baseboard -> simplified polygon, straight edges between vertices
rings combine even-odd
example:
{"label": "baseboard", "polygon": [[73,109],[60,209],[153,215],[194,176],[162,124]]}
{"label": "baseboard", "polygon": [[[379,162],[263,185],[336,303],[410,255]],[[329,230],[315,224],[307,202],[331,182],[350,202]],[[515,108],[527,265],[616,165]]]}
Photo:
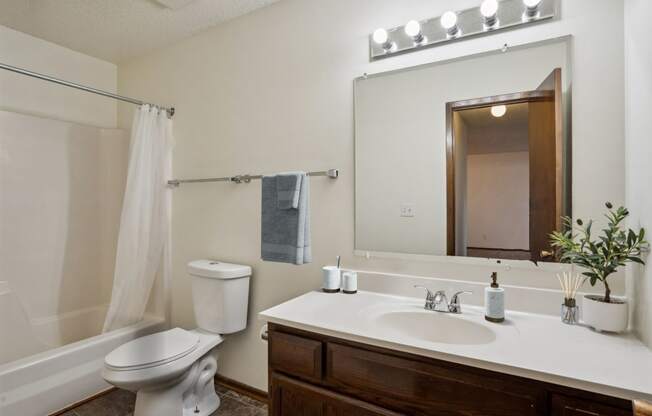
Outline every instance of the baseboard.
{"label": "baseboard", "polygon": [[67,412],[86,403],[96,399],[113,391],[117,389],[116,387],[111,387],[105,390],[104,390],[84,399],[79,401],[53,413],[49,414],[49,416],[57,416],[62,415]]}
{"label": "baseboard", "polygon": [[216,374],[215,379],[215,383],[220,385],[226,388],[253,399],[264,403],[268,403],[268,393],[232,379]]}

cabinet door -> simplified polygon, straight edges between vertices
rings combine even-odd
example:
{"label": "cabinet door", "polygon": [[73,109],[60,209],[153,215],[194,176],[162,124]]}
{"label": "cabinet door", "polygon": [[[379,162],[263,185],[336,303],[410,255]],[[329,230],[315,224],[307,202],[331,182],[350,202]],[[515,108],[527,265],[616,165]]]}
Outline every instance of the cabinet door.
{"label": "cabinet door", "polygon": [[298,383],[291,382],[285,377],[274,373],[271,378],[271,393],[270,416],[321,416],[325,415],[325,403],[322,398],[315,394],[308,388]]}
{"label": "cabinet door", "polygon": [[277,373],[272,373],[271,380],[271,397],[270,412],[271,416],[401,416],[400,414],[380,408],[374,405],[346,397],[322,388],[281,375]]}
{"label": "cabinet door", "polygon": [[470,371],[461,366],[446,365],[425,362],[330,342],[326,346],[327,354],[325,381],[336,390],[347,395],[391,409],[417,415],[440,416],[540,416],[546,412],[546,399],[545,390],[535,383],[527,383],[507,376]]}
{"label": "cabinet door", "polygon": [[603,404],[562,395],[554,394],[552,397],[552,416],[631,416],[633,411],[610,406]]}

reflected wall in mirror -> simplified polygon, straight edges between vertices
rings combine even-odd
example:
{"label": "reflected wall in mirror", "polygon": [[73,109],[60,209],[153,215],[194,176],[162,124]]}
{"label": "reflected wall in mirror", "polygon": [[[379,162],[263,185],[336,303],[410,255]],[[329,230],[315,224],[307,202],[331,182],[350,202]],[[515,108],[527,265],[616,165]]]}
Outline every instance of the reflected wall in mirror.
{"label": "reflected wall in mirror", "polygon": [[545,260],[549,248],[547,234],[561,226],[559,216],[570,212],[570,139],[565,135],[569,130],[570,69],[568,43],[563,40],[516,49],[503,53],[492,53],[360,78],[355,81],[355,168],[356,172],[355,201],[355,248],[358,253],[371,252],[395,255],[462,256],[533,260]]}

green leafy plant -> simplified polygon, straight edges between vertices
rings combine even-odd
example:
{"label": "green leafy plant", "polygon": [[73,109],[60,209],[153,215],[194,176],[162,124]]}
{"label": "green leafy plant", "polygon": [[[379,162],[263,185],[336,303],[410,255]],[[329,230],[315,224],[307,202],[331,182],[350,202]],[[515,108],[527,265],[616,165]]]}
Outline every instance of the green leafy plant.
{"label": "green leafy plant", "polygon": [[649,245],[645,238],[645,229],[641,228],[639,232],[629,229],[625,230],[623,223],[629,214],[629,210],[622,206],[614,210],[611,203],[607,201],[606,206],[608,211],[605,215],[608,221],[606,226],[596,238],[592,235],[593,219],[585,223],[582,219],[577,219],[575,225],[570,217],[562,217],[567,231],[555,231],[550,235],[552,247],[555,249],[557,257],[562,263],[571,263],[586,269],[582,274],[588,277],[592,287],[599,281],[603,283],[605,288],[605,297],[601,300],[611,304],[611,291],[608,281],[608,277],[616,272],[618,268],[629,262],[645,264],[641,258],[642,252],[648,249]]}

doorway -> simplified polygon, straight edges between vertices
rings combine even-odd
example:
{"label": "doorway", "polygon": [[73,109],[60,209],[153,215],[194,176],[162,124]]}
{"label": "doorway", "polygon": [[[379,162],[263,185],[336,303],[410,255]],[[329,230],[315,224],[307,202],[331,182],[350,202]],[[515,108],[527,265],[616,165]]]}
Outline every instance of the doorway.
{"label": "doorway", "polygon": [[570,187],[564,183],[563,168],[563,149],[561,89],[561,69],[555,69],[535,90],[447,103],[447,255],[540,261],[553,260],[548,238],[551,232],[562,228],[561,216],[571,209],[569,204],[563,205],[564,197],[569,201]]}

